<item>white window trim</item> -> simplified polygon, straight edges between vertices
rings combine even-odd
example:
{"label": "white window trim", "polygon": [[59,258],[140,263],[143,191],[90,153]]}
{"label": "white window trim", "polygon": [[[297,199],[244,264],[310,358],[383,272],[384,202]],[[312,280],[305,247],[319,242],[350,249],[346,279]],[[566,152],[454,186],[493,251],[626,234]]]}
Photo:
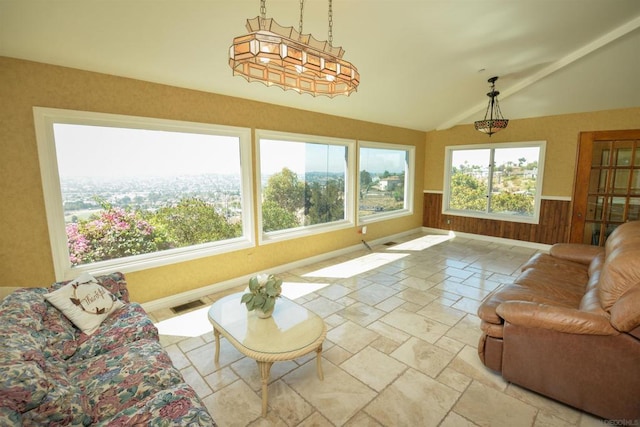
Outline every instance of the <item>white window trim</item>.
{"label": "white window trim", "polygon": [[359,175],[362,168],[360,164],[360,148],[375,148],[391,150],[404,150],[408,152],[408,158],[406,162],[406,168],[408,169],[405,173],[405,191],[404,198],[406,208],[388,212],[375,213],[361,217],[358,212],[358,225],[362,225],[413,215],[414,211],[414,196],[415,174],[415,146],[367,141],[358,141],[358,165],[357,174],[358,190],[356,194],[360,194],[360,182]]}
{"label": "white window trim", "polygon": [[[352,140],[304,134],[299,134],[265,130],[255,129],[255,145],[256,161],[255,165],[256,175],[256,198],[258,206],[257,213],[258,241],[259,245],[267,244],[304,237],[353,227],[355,226],[354,217],[354,190],[355,150],[356,142]],[[262,211],[261,207],[262,195],[260,144],[261,139],[296,142],[301,143],[316,143],[330,145],[347,146],[347,162],[345,174],[345,219],[324,224],[319,224],[263,233]]]}
{"label": "white window trim", "polygon": [[[35,127],[45,204],[55,275],[57,280],[69,280],[84,272],[99,274],[115,271],[126,273],[195,259],[238,250],[255,246],[253,212],[253,200],[251,190],[252,165],[251,158],[251,129],[191,122],[69,110],[39,107],[33,107]],[[238,238],[181,248],[76,266],[71,266],[68,250],[53,127],[54,123],[120,127],[229,136],[238,137],[240,142],[240,151],[243,213],[243,235]]]}
{"label": "white window trim", "polygon": [[[546,141],[541,140],[539,141],[530,141],[465,145],[449,146],[445,147],[445,169],[443,198],[442,209],[442,214],[447,215],[478,218],[521,223],[539,224],[540,210],[541,200],[543,199],[542,192],[544,173],[544,163],[546,155]],[[534,196],[534,212],[532,216],[528,217],[514,215],[494,213],[485,213],[479,212],[448,209],[450,198],[451,164],[452,151],[460,150],[483,149],[493,149],[527,147],[533,147],[537,145],[540,149],[538,163],[538,177],[536,181],[536,192]]]}

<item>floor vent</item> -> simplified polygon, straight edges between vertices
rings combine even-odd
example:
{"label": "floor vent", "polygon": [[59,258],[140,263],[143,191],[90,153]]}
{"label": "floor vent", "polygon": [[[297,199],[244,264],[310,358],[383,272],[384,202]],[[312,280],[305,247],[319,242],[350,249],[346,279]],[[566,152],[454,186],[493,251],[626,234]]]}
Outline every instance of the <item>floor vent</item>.
{"label": "floor vent", "polygon": [[388,242],[384,243],[384,246],[393,246],[397,244],[396,242]]}
{"label": "floor vent", "polygon": [[193,309],[206,305],[203,301],[199,300],[192,301],[181,305],[179,305],[171,308],[172,311],[177,314],[180,313]]}

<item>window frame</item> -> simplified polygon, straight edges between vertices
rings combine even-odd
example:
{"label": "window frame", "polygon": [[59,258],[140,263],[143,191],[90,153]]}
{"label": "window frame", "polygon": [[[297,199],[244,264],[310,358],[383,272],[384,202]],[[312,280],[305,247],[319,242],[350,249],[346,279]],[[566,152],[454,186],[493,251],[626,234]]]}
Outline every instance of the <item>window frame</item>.
{"label": "window frame", "polygon": [[[255,129],[255,152],[256,160],[255,164],[257,216],[258,244],[260,245],[278,242],[349,228],[355,226],[354,215],[354,182],[355,154],[356,140],[305,134],[301,134],[259,129]],[[263,196],[261,176],[262,172],[260,143],[262,139],[300,143],[311,143],[341,146],[346,147],[347,157],[345,164],[345,212],[343,220],[268,232],[263,232],[262,200]]]}
{"label": "window frame", "polygon": [[360,182],[360,173],[362,169],[361,162],[361,148],[367,148],[380,149],[402,151],[406,151],[405,162],[405,179],[404,192],[405,208],[392,211],[376,213],[364,216],[360,216],[359,209],[359,199],[357,212],[358,218],[358,225],[365,225],[381,221],[413,215],[415,203],[414,199],[415,173],[415,157],[416,147],[411,145],[398,144],[368,141],[359,141],[358,146],[357,192],[356,197],[360,194],[361,189]]}
{"label": "window frame", "polygon": [[[82,272],[101,274],[116,270],[124,273],[142,270],[239,250],[255,246],[253,214],[251,144],[251,130],[247,128],[234,127],[211,124],[134,116],[41,107],[33,107],[36,137],[45,205],[55,276],[58,281],[72,279]],[[55,143],[54,124],[70,124],[189,133],[237,137],[239,141],[240,157],[240,169],[243,231],[241,236],[236,238],[122,258],[107,260],[75,266],[71,266],[66,234],[62,196]]]}
{"label": "window frame", "polygon": [[[442,211],[443,215],[461,216],[521,223],[539,224],[544,172],[544,163],[546,155],[546,141],[543,140],[533,141],[510,142],[445,146],[444,177]],[[451,192],[452,165],[451,164],[454,151],[474,150],[490,150],[490,159],[494,159],[494,153],[496,149],[514,148],[530,148],[535,147],[539,148],[538,161],[538,174],[536,180],[536,191],[534,195],[534,212],[532,216],[521,216],[510,214],[488,212],[491,204],[487,202],[487,212],[456,210],[449,208]],[[491,198],[491,193],[486,196]],[[489,182],[492,176],[490,173]],[[488,185],[489,190],[492,185]]]}

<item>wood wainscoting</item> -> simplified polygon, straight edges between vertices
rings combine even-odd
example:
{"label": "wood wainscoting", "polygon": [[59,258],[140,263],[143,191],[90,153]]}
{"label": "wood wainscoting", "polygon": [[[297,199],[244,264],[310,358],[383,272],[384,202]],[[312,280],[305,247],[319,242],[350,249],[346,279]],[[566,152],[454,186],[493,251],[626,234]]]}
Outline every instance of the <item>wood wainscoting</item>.
{"label": "wood wainscoting", "polygon": [[426,227],[510,239],[546,244],[563,243],[568,242],[571,213],[571,201],[557,200],[541,199],[540,224],[533,224],[458,216],[442,215],[442,194],[434,193],[424,193],[423,227]]}

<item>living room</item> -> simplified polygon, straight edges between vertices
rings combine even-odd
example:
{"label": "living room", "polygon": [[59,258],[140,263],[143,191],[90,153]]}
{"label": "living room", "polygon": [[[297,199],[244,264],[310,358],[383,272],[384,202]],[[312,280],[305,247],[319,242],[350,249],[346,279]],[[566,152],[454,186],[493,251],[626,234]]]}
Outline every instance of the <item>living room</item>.
{"label": "living room", "polygon": [[[457,222],[460,217],[449,217],[449,227],[438,226],[441,216],[434,219],[426,214],[444,192],[445,152],[447,146],[522,141],[546,141],[546,154],[541,201],[557,205],[563,219],[570,217],[578,142],[581,131],[640,129],[639,83],[634,77],[625,89],[635,97],[635,103],[623,105],[605,101],[602,108],[547,114],[534,113],[510,120],[508,128],[490,138],[477,132],[470,120],[446,129],[414,127],[332,114],[331,99],[313,98],[324,106],[322,112],[290,106],[297,102],[265,102],[189,88],[188,84],[168,84],[151,76],[147,79],[121,75],[111,69],[95,70],[95,64],[66,66],[63,58],[40,56],[31,58],[28,49],[18,51],[8,41],[11,34],[3,33],[7,47],[0,50],[0,82],[3,100],[0,110],[4,119],[0,127],[3,207],[0,211],[0,258],[2,262],[1,288],[47,286],[57,280],[51,245],[34,119],[33,107],[40,107],[220,125],[364,141],[371,141],[414,147],[415,156],[412,211],[405,216],[367,224],[366,236],[356,221],[348,228],[276,242],[147,269],[126,272],[131,299],[147,305],[151,311],[237,285],[238,279],[278,269],[285,271],[311,261],[319,262],[363,247],[362,240],[381,243],[422,232],[424,227],[463,231]],[[566,241],[569,223],[556,223],[553,218],[540,217],[537,232],[553,241],[530,240],[530,243],[549,244]],[[635,52],[639,35],[637,27],[606,48]],[[231,79],[257,90],[271,90],[288,98],[293,94],[247,82],[231,75],[223,56],[221,66]],[[590,56],[556,72],[566,84],[575,68],[588,67]],[[624,76],[637,67],[637,55],[628,54],[628,62],[619,66]],[[486,75],[476,74],[480,84],[478,101],[486,105]],[[28,27],[29,19],[21,20],[18,7],[9,19]],[[618,85],[617,81],[602,81],[594,78],[594,86],[607,90],[606,84]],[[513,239],[517,223],[509,223],[511,234],[493,236]],[[246,18],[258,12],[253,2],[247,5]],[[505,116],[510,117],[509,105],[507,96],[502,106]],[[602,48],[600,60],[608,64],[607,49]],[[636,2],[626,2],[625,6],[638,13]],[[523,103],[535,104],[532,90]],[[350,54],[349,38],[340,36]],[[360,68],[364,83],[359,92],[365,91],[365,69]],[[428,94],[415,95],[429,104]],[[564,92],[559,98],[578,96]],[[39,2],[32,2],[31,7],[42,6]],[[237,34],[231,33],[225,45]],[[355,92],[348,100],[361,95]],[[452,90],[450,98],[459,95]],[[258,234],[257,225],[252,232]]]}

